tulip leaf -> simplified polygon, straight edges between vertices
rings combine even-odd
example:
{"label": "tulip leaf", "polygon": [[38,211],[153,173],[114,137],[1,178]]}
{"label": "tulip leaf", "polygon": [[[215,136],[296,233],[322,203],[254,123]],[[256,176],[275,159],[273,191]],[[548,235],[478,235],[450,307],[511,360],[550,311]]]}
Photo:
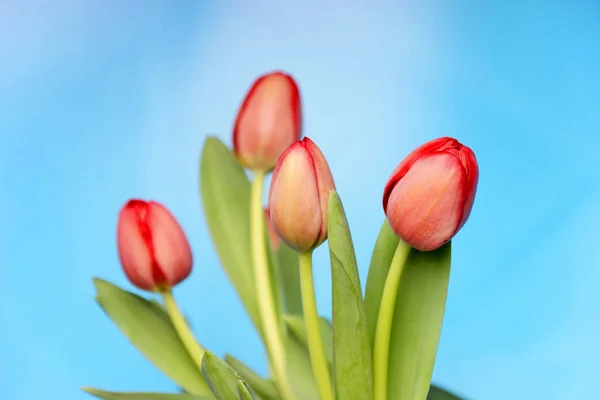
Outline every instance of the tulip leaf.
{"label": "tulip leaf", "polygon": [[250,183],[243,169],[231,151],[217,138],[209,137],[205,142],[201,158],[200,177],[202,202],[204,207],[204,214],[217,254],[226,273],[232,283],[256,328],[260,331],[260,320],[255,292],[250,243]]}
{"label": "tulip leaf", "polygon": [[133,345],[149,360],[164,373],[189,393],[200,395],[210,395],[210,390],[202,375],[200,370],[189,355],[180,339],[167,314],[161,306],[135,294],[125,291],[106,281],[95,278],[96,300],[101,307]]}
{"label": "tulip leaf", "polygon": [[394,233],[387,219],[385,219],[377,239],[369,267],[365,295],[365,304],[371,342],[371,346],[374,346],[375,329],[378,317],[383,290],[389,269],[395,252],[397,247],[400,242],[400,238]]}
{"label": "tulip leaf", "polygon": [[277,388],[274,382],[263,378],[243,363],[230,355],[225,355],[225,360],[255,391],[260,398],[264,400],[278,400],[279,398]]}
{"label": "tulip leaf", "polygon": [[247,383],[242,380],[238,380],[238,388],[239,400],[257,400],[257,398],[251,388]]}
{"label": "tulip leaf", "polygon": [[456,396],[457,395],[451,393],[446,390],[434,385],[431,385],[427,396],[427,400],[464,400],[463,398]]}
{"label": "tulip leaf", "polygon": [[[295,336],[304,346],[308,347],[308,338],[303,316],[299,315],[284,315],[284,321],[291,334]],[[333,363],[333,349],[332,326],[328,319],[321,317],[319,319],[319,326],[324,350],[327,361],[331,369]]]}
{"label": "tulip leaf", "polygon": [[423,399],[429,390],[441,331],[450,274],[451,246],[450,242],[435,251],[423,252],[411,249],[405,264],[402,274],[394,311],[390,343],[388,379],[388,397],[396,399]]}
{"label": "tulip leaf", "polygon": [[203,357],[202,366],[202,371],[211,389],[217,400],[223,400],[238,399],[238,392],[237,383],[241,378],[234,369],[229,366],[228,364],[212,353],[207,351]]}
{"label": "tulip leaf", "polygon": [[279,268],[281,277],[281,288],[285,306],[284,309],[287,314],[302,314],[302,303],[299,272],[298,253],[281,241],[278,253]]}
{"label": "tulip leaf", "polygon": [[100,399],[109,400],[212,400],[215,398],[211,395],[207,396],[202,396],[186,394],[172,394],[156,393],[136,392],[138,393],[130,392],[111,392],[93,388],[84,387],[82,390],[87,393]]}
{"label": "tulip leaf", "polygon": [[261,217],[265,218],[263,224],[265,228],[265,244],[267,247],[267,253],[270,284],[273,292],[275,311],[278,318],[282,317],[283,296],[281,283],[282,281],[282,272],[279,265],[279,260],[278,253],[273,249],[268,232],[266,228],[266,224],[267,222],[263,212],[261,212]]}
{"label": "tulip leaf", "polygon": [[[218,256],[227,275],[233,285],[258,332],[262,336],[252,264],[252,257],[250,241],[250,203],[251,185],[245,172],[232,152],[218,139],[210,136],[205,142],[201,158],[200,174],[201,194],[206,221]],[[265,222],[265,238],[266,244],[269,248],[268,252],[270,264],[270,277],[276,309],[281,310],[281,295],[278,272],[274,270],[274,266],[278,264],[269,240]]]}
{"label": "tulip leaf", "polygon": [[287,336],[286,347],[287,366],[288,368],[287,373],[294,393],[297,399],[318,399],[319,395],[314,378],[312,367],[307,349],[293,336]]}
{"label": "tulip leaf", "polygon": [[332,308],[334,377],[337,396],[338,400],[369,400],[373,398],[373,387],[372,354],[364,302],[362,294],[356,259],[348,224],[340,198],[336,192],[332,191],[329,197],[328,208],[328,237],[332,274]]}

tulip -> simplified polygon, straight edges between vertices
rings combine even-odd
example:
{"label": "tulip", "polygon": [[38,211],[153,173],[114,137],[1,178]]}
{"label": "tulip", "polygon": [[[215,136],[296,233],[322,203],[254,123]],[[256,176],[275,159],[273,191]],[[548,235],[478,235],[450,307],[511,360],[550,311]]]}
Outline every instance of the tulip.
{"label": "tulip", "polygon": [[330,191],[335,189],[333,178],[326,159],[320,150],[309,138],[305,137],[302,141],[298,141],[292,145],[281,155],[274,170],[269,195],[269,202],[270,216],[276,231],[281,239],[294,249],[301,252],[311,250],[319,246],[327,237],[327,218],[328,200]]}
{"label": "tulip", "polygon": [[418,250],[425,251],[435,250],[449,241],[462,228],[470,214],[475,196],[479,172],[475,156],[471,149],[452,138],[444,137],[428,142],[413,151],[394,170],[385,187],[383,198],[384,211],[394,232],[407,243]]}
{"label": "tulip", "polygon": [[272,248],[276,251],[279,249],[280,241],[279,237],[276,232],[273,224],[270,217],[270,213],[268,209],[265,209],[265,214],[267,227],[269,235]]}
{"label": "tulip", "polygon": [[126,203],[119,214],[117,230],[117,240],[119,257],[125,273],[133,284],[141,289],[151,291],[166,290],[181,282],[191,273],[192,265],[192,253],[184,232],[172,214],[162,205],[153,201],[148,202],[141,200],[133,199]]}
{"label": "tulip", "polygon": [[242,165],[246,168],[269,172],[273,169],[277,160],[284,150],[301,137],[301,103],[299,90],[293,78],[282,72],[274,72],[259,77],[250,88],[240,108],[234,125],[233,138],[234,152]]}

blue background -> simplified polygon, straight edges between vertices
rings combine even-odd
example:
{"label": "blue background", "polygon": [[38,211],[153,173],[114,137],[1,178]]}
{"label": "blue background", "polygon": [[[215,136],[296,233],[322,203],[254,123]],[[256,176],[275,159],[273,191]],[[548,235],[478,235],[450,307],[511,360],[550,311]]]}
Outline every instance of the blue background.
{"label": "blue background", "polygon": [[[598,227],[600,223],[600,131],[600,7],[592,1],[453,2],[452,8],[439,2],[277,1],[120,1],[116,0],[4,1],[0,3],[0,354],[2,399],[83,399],[82,384],[115,390],[174,391],[174,385],[132,348],[94,303],[91,276],[99,276],[131,289],[119,267],[114,244],[117,210],[129,197],[153,198],[166,204],[181,221],[191,241],[197,262],[192,277],[176,289],[176,298],[191,317],[202,343],[220,355],[228,351],[264,373],[264,353],[234,292],[216,260],[201,211],[198,184],[199,151],[207,134],[217,135],[230,145],[232,122],[243,94],[257,75],[279,67],[292,73],[300,84],[304,102],[305,132],[326,154],[348,213],[364,285],[372,247],[384,216],[381,207],[382,189],[391,171],[411,149],[434,137],[452,135],[476,151],[481,172],[478,194],[470,220],[454,241],[454,262],[445,322],[434,377],[435,381],[474,400],[598,398],[594,390],[600,347]],[[316,280],[320,311],[331,315],[328,252],[322,247],[316,254]]]}

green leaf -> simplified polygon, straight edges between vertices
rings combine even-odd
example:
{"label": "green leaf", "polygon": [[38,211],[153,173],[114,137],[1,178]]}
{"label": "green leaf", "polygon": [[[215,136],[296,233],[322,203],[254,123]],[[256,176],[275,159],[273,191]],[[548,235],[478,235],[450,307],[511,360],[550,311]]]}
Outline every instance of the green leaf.
{"label": "green leaf", "polygon": [[279,398],[277,388],[274,382],[263,378],[243,363],[230,355],[225,355],[225,360],[255,391],[263,400],[278,400]]}
{"label": "green leaf", "polygon": [[[280,320],[281,324],[282,310],[284,300],[282,290],[282,272],[279,265],[279,258],[277,252],[273,249],[267,229],[266,228],[264,234],[265,236],[265,243],[267,247],[267,253],[269,273],[271,288],[273,293],[275,309],[277,316]],[[263,225],[266,227],[266,216]]]}
{"label": "green leaf", "polygon": [[[293,391],[297,399],[318,399],[319,395],[317,390],[309,357],[308,352],[302,343],[293,336],[288,336],[286,343],[286,354],[288,365],[288,374]],[[235,369],[238,373],[253,389],[259,397],[264,400],[279,400],[280,398],[276,387],[273,381],[264,379],[240,361],[229,355],[225,355],[225,359],[230,366]]]}
{"label": "green leaf", "polygon": [[376,242],[369,267],[365,295],[365,304],[370,336],[370,341],[372,348],[374,345],[375,331],[379,312],[382,294],[389,269],[395,252],[400,240],[398,236],[393,232],[386,218],[385,219]]}
{"label": "green leaf", "polygon": [[[255,288],[250,240],[250,202],[251,184],[244,170],[232,152],[217,138],[209,137],[205,142],[202,154],[200,172],[201,194],[206,221],[218,256],[224,269],[240,298],[256,329],[262,337],[262,332]],[[279,313],[281,309],[280,273],[276,268],[278,259],[270,244],[265,219],[265,240],[268,250],[271,285],[273,289],[275,305]]]}
{"label": "green leaf", "polygon": [[300,289],[300,284],[298,258],[298,253],[284,243],[280,241],[280,246],[278,252],[278,261],[281,279],[281,288],[285,306],[284,310],[288,314],[302,314],[302,301]]}
{"label": "green leaf", "polygon": [[421,399],[425,397],[429,389],[441,331],[450,273],[451,247],[450,242],[438,249],[430,252],[422,252],[412,249],[409,254],[402,275],[394,312],[390,342],[388,392],[389,398],[400,399]]}
{"label": "green leaf", "polygon": [[216,396],[217,400],[226,400],[237,399],[238,393],[237,383],[240,377],[233,368],[231,368],[228,364],[212,353],[207,351],[203,357],[202,366],[202,371],[214,395]]}
{"label": "green leaf", "polygon": [[210,397],[185,394],[173,394],[153,393],[137,392],[139,393],[127,392],[112,392],[91,388],[85,387],[81,389],[87,393],[100,399],[109,400],[213,400],[212,394]]}
{"label": "green leaf", "polygon": [[453,394],[441,388],[434,385],[431,385],[429,392],[427,396],[427,400],[464,400],[464,399]]}
{"label": "green leaf", "polygon": [[252,390],[251,387],[242,380],[238,380],[238,386],[239,400],[257,400],[257,399]]}
{"label": "green leaf", "polygon": [[200,177],[201,185],[201,194],[206,221],[218,256],[225,271],[231,281],[256,328],[260,331],[260,320],[255,292],[250,243],[250,183],[243,169],[231,151],[218,138],[210,137],[205,141],[201,159]]}
{"label": "green leaf", "polygon": [[319,395],[314,378],[312,367],[307,349],[293,336],[288,336],[286,341],[287,373],[289,377],[292,388],[297,399],[318,399]]}
{"label": "green leaf", "polygon": [[[301,315],[284,315],[284,320],[289,331],[307,348],[308,344],[307,332],[304,321],[304,317]],[[328,319],[324,317],[320,317],[319,321],[319,325],[321,336],[326,358],[331,369],[333,363],[333,347],[332,326]]]}
{"label": "green leaf", "polygon": [[164,373],[189,393],[201,395],[210,395],[210,391],[199,369],[192,360],[181,341],[167,314],[161,306],[137,295],[123,290],[107,281],[95,278],[96,298],[97,302],[134,346],[149,360]]}
{"label": "green leaf", "polygon": [[328,209],[328,236],[332,273],[332,306],[334,374],[336,391],[338,400],[369,400],[373,398],[373,388],[372,355],[365,309],[362,294],[356,259],[348,224],[341,201],[336,192],[332,191],[329,198]]}

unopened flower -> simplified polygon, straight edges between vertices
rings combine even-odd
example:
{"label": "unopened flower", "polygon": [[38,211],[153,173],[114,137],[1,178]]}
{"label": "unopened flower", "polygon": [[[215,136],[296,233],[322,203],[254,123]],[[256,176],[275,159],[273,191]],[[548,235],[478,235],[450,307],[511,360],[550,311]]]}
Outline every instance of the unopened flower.
{"label": "unopened flower", "polygon": [[292,77],[282,72],[274,72],[262,76],[257,79],[249,90],[241,106],[236,119],[233,134],[234,152],[244,168],[272,171],[278,158],[288,146],[300,139],[302,124],[300,92],[297,85]]}
{"label": "unopened flower", "polygon": [[335,189],[334,181],[326,159],[320,150],[310,139],[305,137],[302,141],[298,141],[289,147],[278,160],[273,175],[269,195],[270,217],[280,238],[290,246],[298,251],[306,251],[318,247],[327,237],[327,220],[328,200],[330,192]]}
{"label": "unopened flower", "polygon": [[117,233],[117,240],[119,257],[125,273],[131,282],[141,289],[152,291],[167,289],[181,282],[191,273],[192,265],[192,253],[184,232],[172,214],[162,205],[153,201],[148,202],[135,199],[127,202],[120,212],[118,220]]}
{"label": "unopened flower", "polygon": [[435,250],[450,240],[464,225],[472,209],[476,191],[479,173],[478,165],[474,154],[471,149],[452,138],[442,137],[431,141],[414,150],[394,170],[385,187],[383,198],[384,211],[394,232],[407,243],[418,250],[425,251]]}

